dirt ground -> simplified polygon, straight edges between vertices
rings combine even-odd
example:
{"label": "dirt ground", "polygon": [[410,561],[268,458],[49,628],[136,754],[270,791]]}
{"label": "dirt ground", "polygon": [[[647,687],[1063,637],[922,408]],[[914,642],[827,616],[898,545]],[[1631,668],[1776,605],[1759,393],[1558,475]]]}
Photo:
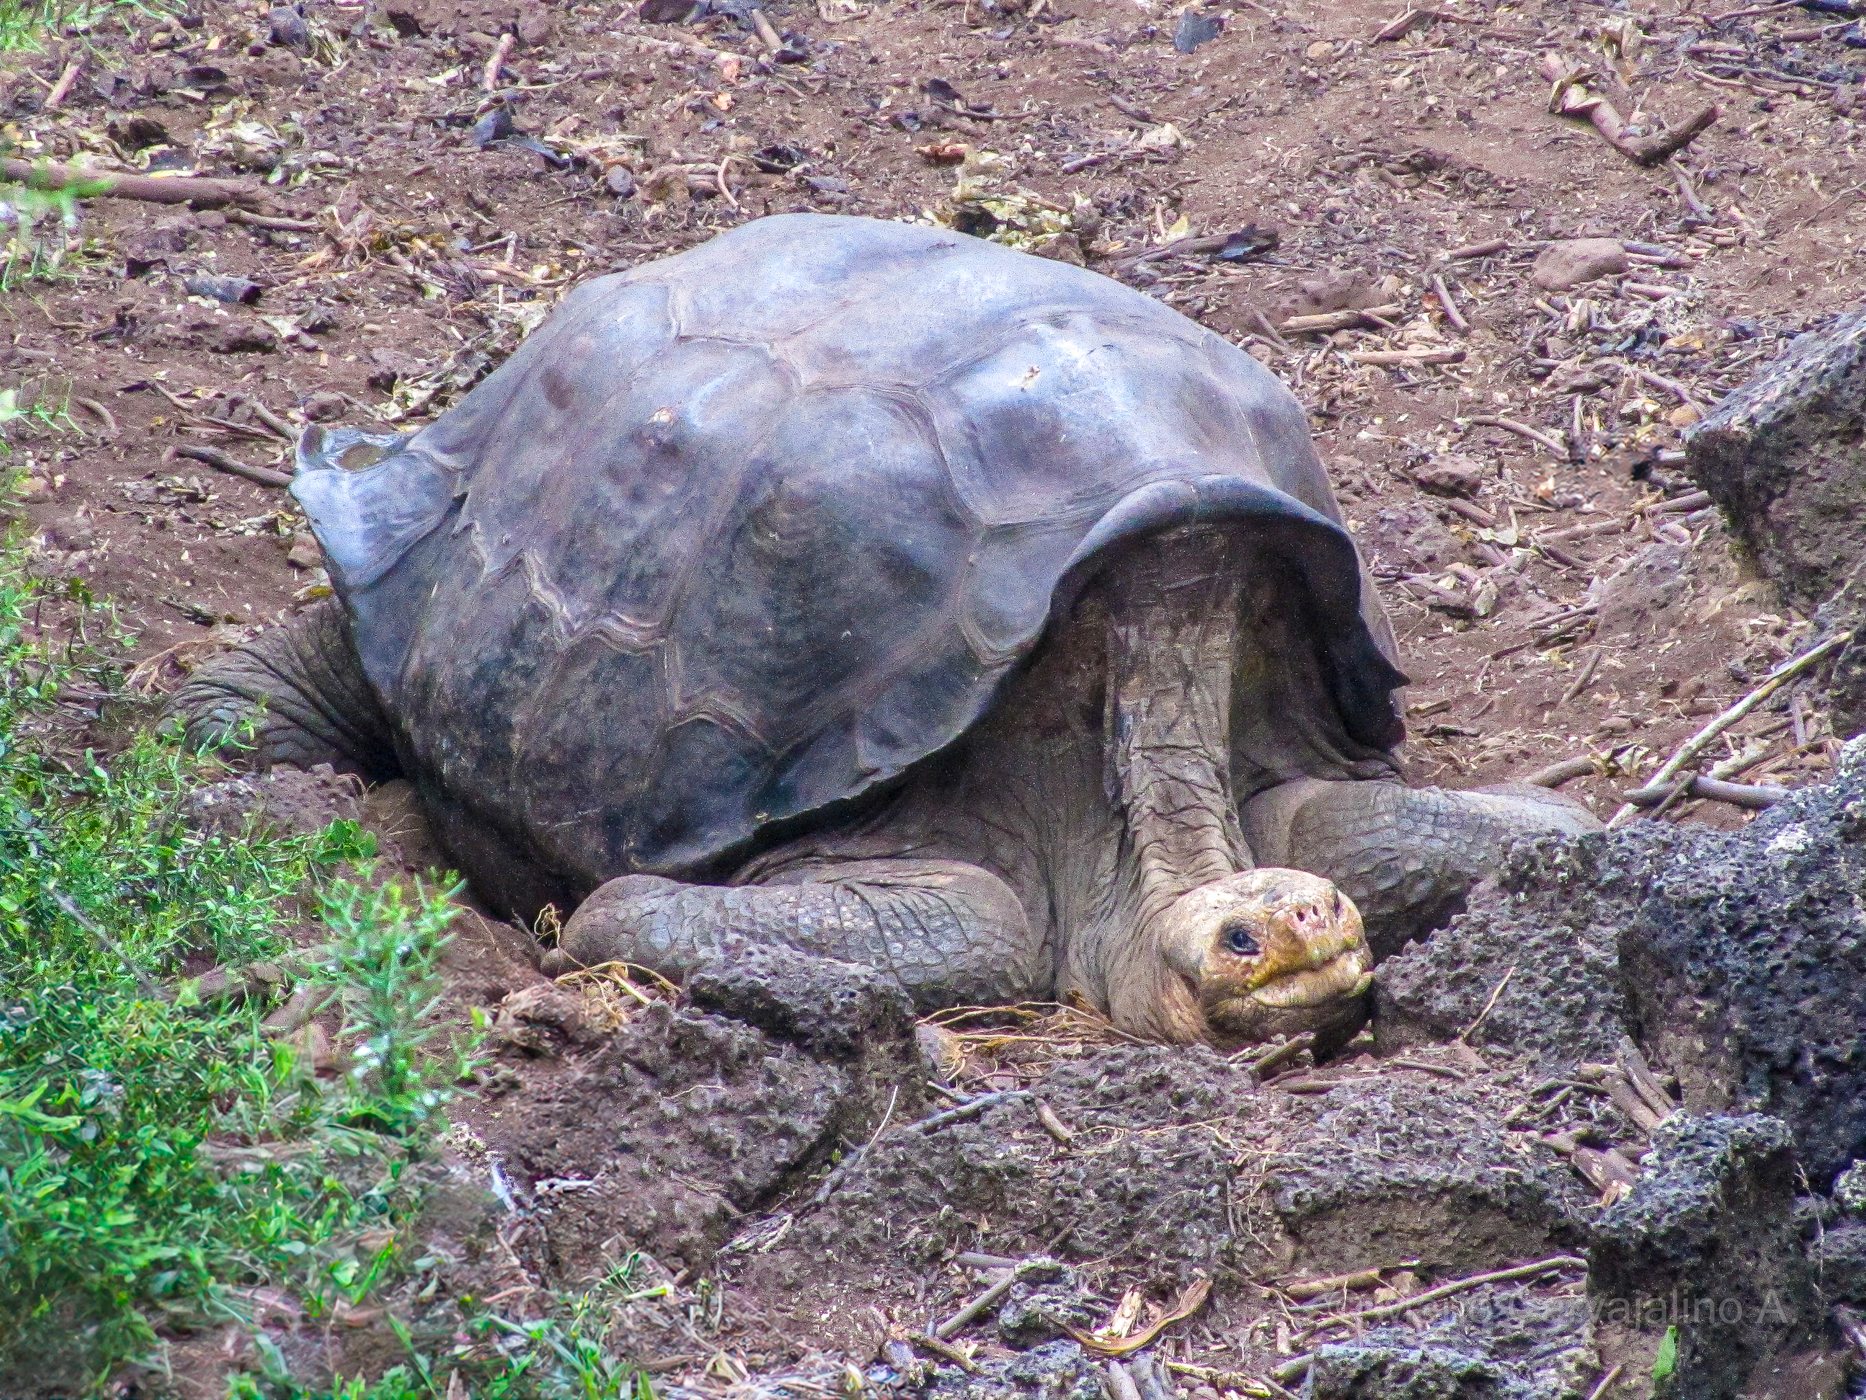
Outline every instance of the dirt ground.
{"label": "dirt ground", "polygon": [[[1860,139],[1866,111],[1866,31],[1833,4],[1521,3],[1400,10],[1394,0],[1233,0],[1174,9],[1145,0],[855,0],[541,5],[502,0],[406,0],[277,8],[210,2],[63,39],[0,77],[6,139],[20,156],[241,179],[263,194],[248,204],[196,210],[121,199],[88,201],[54,268],[58,238],[14,259],[0,306],[0,385],[69,415],[65,430],[12,435],[43,563],[115,598],[138,637],[139,685],[171,687],[194,658],[324,590],[316,547],[284,493],[175,452],[206,448],[249,466],[290,469],[289,439],[309,421],[419,425],[499,361],[579,279],[675,251],[762,214],[808,209],[895,218],[947,215],[965,147],[996,193],[1041,195],[1074,254],[1244,344],[1297,390],[1397,627],[1409,673],[1410,765],[1419,779],[1463,786],[1591,758],[1570,786],[1605,814],[1680,741],[1794,650],[1806,627],[1749,575],[1683,470],[1680,432],[1798,332],[1866,300]],[[1825,770],[1836,749],[1816,703],[1791,690],[1731,732],[1727,757],[1750,780],[1798,785]],[[1608,99],[1637,144],[1716,103],[1717,121],[1668,162],[1643,166],[1580,117],[1551,114],[1552,76],[1582,72],[1564,100]],[[1550,240],[1621,239],[1623,268],[1567,288],[1545,285]],[[1291,1350],[1261,1313],[1252,1356]],[[742,1362],[691,1358],[723,1385]],[[1685,807],[1683,818],[1734,823],[1730,809]],[[1289,322],[1336,311],[1339,330]]]}

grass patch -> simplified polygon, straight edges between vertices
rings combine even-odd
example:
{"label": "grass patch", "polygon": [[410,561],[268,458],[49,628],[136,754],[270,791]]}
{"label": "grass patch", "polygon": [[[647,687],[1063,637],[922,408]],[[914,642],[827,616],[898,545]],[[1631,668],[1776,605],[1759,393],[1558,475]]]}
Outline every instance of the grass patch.
{"label": "grass patch", "polygon": [[0,0],[0,52],[31,51],[41,49],[47,39],[68,28],[86,32],[109,20],[120,19],[129,25],[171,12],[173,6],[162,3],[146,3],[142,0]]}
{"label": "grass patch", "polygon": [[[240,1318],[255,1287],[285,1286],[311,1313],[363,1297],[396,1263],[393,1227],[413,1205],[406,1169],[424,1153],[458,1063],[432,1046],[428,1016],[439,990],[438,959],[451,909],[444,895],[351,882],[345,868],[372,853],[372,839],[348,822],[311,837],[203,834],[185,819],[189,794],[202,780],[201,764],[149,734],[112,756],[70,751],[59,699],[74,688],[107,694],[110,678],[82,645],[49,645],[30,625],[36,612],[58,602],[28,576],[18,542],[0,543],[0,1394],[92,1389],[120,1363],[153,1351],[161,1329]],[[331,940],[304,965],[303,990],[342,1004],[345,1073],[318,1076],[299,1047],[265,1033],[263,1003],[207,1002],[189,994],[185,971],[270,958],[291,946],[288,928],[315,910]]]}

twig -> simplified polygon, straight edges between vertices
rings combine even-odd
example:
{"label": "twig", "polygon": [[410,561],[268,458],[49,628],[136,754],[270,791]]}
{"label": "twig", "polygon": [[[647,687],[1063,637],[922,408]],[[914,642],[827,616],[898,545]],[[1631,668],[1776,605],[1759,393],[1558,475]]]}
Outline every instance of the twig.
{"label": "twig", "polygon": [[1367,1322],[1400,1315],[1418,1307],[1486,1284],[1533,1277],[1562,1268],[1587,1268],[1586,1260],[1572,1255],[1558,1255],[1515,1267],[1467,1276],[1391,1303],[1338,1315],[1322,1325]]}
{"label": "twig", "polygon": [[1036,1273],[1055,1273],[1060,1267],[1056,1261],[1046,1256],[1039,1256],[1021,1262],[956,1312],[935,1327],[931,1335],[938,1340],[944,1341],[955,1335],[983,1314],[1009,1291],[1019,1281]]}
{"label": "twig", "polygon": [[1508,237],[1497,237],[1451,250],[1444,256],[1450,261],[1467,260],[1490,256],[1507,250],[1511,246]]}
{"label": "twig", "polygon": [[1468,1044],[1470,1038],[1481,1026],[1493,1009],[1514,974],[1515,966],[1510,966],[1492,990],[1485,1004],[1475,1019],[1458,1036],[1459,1041]]}
{"label": "twig", "polygon": [[1596,644],[1576,679],[1566,688],[1558,703],[1565,705],[1576,699],[1592,682],[1600,666],[1604,650]]}
{"label": "twig", "polygon": [[1247,1064],[1246,1069],[1260,1081],[1271,1071],[1303,1052],[1312,1049],[1314,1042],[1314,1033],[1304,1032],[1292,1037],[1268,1051],[1261,1054]]}
{"label": "twig", "polygon": [[1006,1103],[1029,1100],[1033,1097],[1029,1090],[1016,1089],[982,1094],[959,1105],[908,1125],[902,1132],[916,1134],[933,1132],[957,1122],[965,1121],[979,1116],[990,1108]]}
{"label": "twig", "polygon": [[899,1085],[895,1084],[889,1103],[878,1126],[867,1142],[849,1154],[831,1171],[808,1204],[813,1208],[822,1205],[886,1130],[891,1121],[898,1101]]}
{"label": "twig", "polygon": [[64,891],[52,888],[49,893],[62,910],[104,948],[113,954],[136,983],[141,995],[153,1000],[162,998],[162,991],[154,981],[130,959],[124,947],[79,909]]}
{"label": "twig", "polygon": [[240,395],[237,400],[245,403],[256,417],[281,439],[288,444],[295,443],[298,435],[289,424],[278,415],[274,413],[258,398],[250,395]]}
{"label": "twig", "polygon": [[292,478],[288,474],[266,467],[250,465],[233,458],[213,448],[200,445],[183,443],[171,446],[164,455],[164,459],[185,458],[201,462],[215,469],[267,487],[282,488],[290,486]]}
{"label": "twig", "polygon": [[[1852,640],[1853,631],[1845,630],[1832,636],[1779,666],[1747,695],[1714,718],[1683,744],[1655,775],[1647,787],[1666,786],[1716,738],[1745,717],[1764,700],[1817,663]],[[1629,801],[1617,811],[1607,824],[1610,829],[1622,825],[1640,809]]]}
{"label": "twig", "polygon": [[1781,802],[1792,794],[1792,789],[1768,784],[1741,784],[1698,775],[1679,783],[1653,784],[1626,792],[1622,799],[1629,805],[1644,807],[1685,799],[1709,800],[1752,810],[1764,810]]}
{"label": "twig", "polygon": [[119,425],[110,410],[100,401],[94,398],[82,397],[74,397],[71,401],[74,406],[81,408],[94,415],[105,427],[110,436],[115,437],[119,431]]}
{"label": "twig", "polygon": [[50,111],[58,109],[69,95],[82,71],[83,65],[83,57],[69,61],[43,103],[42,110]]}
{"label": "twig", "polygon": [[1711,221],[1715,216],[1713,210],[1703,202],[1697,193],[1682,165],[1676,159],[1666,162],[1666,167],[1672,175],[1682,198],[1687,206],[1696,217],[1706,222]]}
{"label": "twig", "polygon": [[1356,363],[1378,366],[1427,365],[1446,364],[1462,362],[1466,357],[1466,351],[1462,348],[1442,349],[1349,351],[1346,358]]}
{"label": "twig", "polygon": [[761,8],[753,8],[750,12],[751,23],[759,40],[770,53],[774,55],[782,51],[785,43]]}
{"label": "twig", "polygon": [[62,169],[14,158],[0,159],[0,180],[46,191],[73,189],[78,198],[118,198],[164,204],[187,204],[207,208],[229,205],[254,206],[265,202],[264,188],[244,181],[216,178],[142,175],[71,168]]}
{"label": "twig", "polygon": [[1385,328],[1388,324],[1387,319],[1401,314],[1405,308],[1398,304],[1388,304],[1364,309],[1351,309],[1307,315],[1292,316],[1281,323],[1279,329],[1286,333],[1324,333],[1370,325]]}
{"label": "twig", "polygon": [[487,60],[482,73],[482,89],[489,93],[497,91],[504,66],[516,48],[517,34],[508,28],[499,35],[492,53]]}
{"label": "twig", "polygon": [[1457,306],[1442,276],[1434,275],[1431,280],[1431,289],[1444,312],[1448,322],[1460,333],[1468,333],[1470,325]]}
{"label": "twig", "polygon": [[1473,426],[1483,426],[1500,428],[1539,443],[1558,455],[1566,457],[1568,453],[1567,445],[1552,435],[1522,422],[1500,415],[1474,415],[1468,421]]}
{"label": "twig", "polygon": [[944,1341],[924,1333],[907,1333],[905,1339],[910,1345],[924,1350],[958,1367],[969,1374],[976,1374],[977,1367],[961,1348],[954,1347]]}
{"label": "twig", "polygon": [[1579,756],[1562,760],[1530,774],[1521,780],[1525,784],[1550,788],[1557,788],[1574,779],[1585,776],[1595,771],[1595,761],[1589,756]]}
{"label": "twig", "polygon": [[1133,1378],[1118,1358],[1109,1358],[1106,1363],[1107,1389],[1112,1400],[1142,1400],[1141,1392]]}
{"label": "twig", "polygon": [[1602,1400],[1606,1393],[1624,1372],[1625,1366],[1624,1361],[1614,1365],[1589,1392],[1587,1400]]}
{"label": "twig", "polygon": [[1710,104],[1692,115],[1677,127],[1643,142],[1629,145],[1628,152],[1638,164],[1649,166],[1664,163],[1688,145],[1718,120],[1721,114],[1717,104]]}
{"label": "twig", "polygon": [[225,211],[225,217],[231,222],[268,230],[298,232],[317,232],[320,226],[316,221],[303,219],[258,214],[244,209],[235,208]]}

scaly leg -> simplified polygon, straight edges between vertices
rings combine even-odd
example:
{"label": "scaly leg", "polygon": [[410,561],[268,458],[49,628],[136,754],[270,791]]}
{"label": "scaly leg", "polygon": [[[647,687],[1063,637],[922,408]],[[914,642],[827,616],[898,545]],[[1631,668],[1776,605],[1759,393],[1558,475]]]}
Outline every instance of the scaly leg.
{"label": "scaly leg", "polygon": [[838,961],[870,966],[898,983],[921,1009],[1008,1001],[1049,994],[1053,973],[1016,897],[1005,883],[981,868],[954,861],[889,859],[817,864],[783,873],[773,883],[710,887],[643,875],[625,876],[602,885],[576,911],[564,928],[560,949],[546,961],[551,973],[613,960],[634,963],[678,980],[704,965],[730,958],[738,946],[779,944]]}
{"label": "scaly leg", "polygon": [[278,764],[309,768],[322,762],[373,781],[399,776],[390,727],[358,661],[343,610],[329,599],[282,626],[265,631],[249,643],[209,658],[171,697],[166,712],[182,721],[187,741],[195,747],[213,747],[237,736],[247,722],[254,724],[250,765],[263,769]]}
{"label": "scaly leg", "polygon": [[1383,959],[1461,911],[1471,886],[1496,871],[1508,840],[1539,835],[1576,835],[1601,829],[1600,824],[1579,802],[1537,786],[1510,785],[1466,791],[1408,787],[1395,781],[1327,781],[1302,778],[1269,790],[1246,803],[1241,813],[1247,840],[1259,864],[1296,867],[1333,881],[1359,906],[1374,957]]}

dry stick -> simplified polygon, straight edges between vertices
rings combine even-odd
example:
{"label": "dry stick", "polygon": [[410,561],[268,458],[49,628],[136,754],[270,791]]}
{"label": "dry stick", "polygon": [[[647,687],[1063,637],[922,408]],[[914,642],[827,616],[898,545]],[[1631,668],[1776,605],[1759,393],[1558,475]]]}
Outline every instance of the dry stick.
{"label": "dry stick", "polygon": [[1715,801],[1750,810],[1764,810],[1781,802],[1792,794],[1792,789],[1771,784],[1743,784],[1697,775],[1685,783],[1682,795],[1678,793],[1679,783],[1655,784],[1626,792],[1623,796],[1626,804],[1643,807],[1664,803],[1676,798]]}
{"label": "dry stick", "polygon": [[[1716,738],[1744,718],[1764,700],[1827,656],[1852,641],[1853,631],[1847,630],[1836,634],[1779,666],[1747,695],[1714,718],[1681,746],[1645,786],[1656,787],[1668,784]],[[1640,810],[1636,804],[1627,801],[1606,824],[1610,828],[1620,826]]]}
{"label": "dry stick", "polygon": [[1471,425],[1497,427],[1532,440],[1565,457],[1568,453],[1567,445],[1546,432],[1510,418],[1499,415],[1475,415],[1468,420]]}
{"label": "dry stick", "polygon": [[227,221],[268,230],[299,232],[316,232],[320,226],[316,221],[303,219],[255,214],[246,210],[236,208],[225,211]]}
{"label": "dry stick", "polygon": [[1562,695],[1559,703],[1565,705],[1577,698],[1592,682],[1600,666],[1603,654],[1602,648],[1598,645],[1593,648],[1592,652],[1577,678],[1569,685]]}
{"label": "dry stick", "polygon": [[1106,1364],[1108,1392],[1112,1400],[1142,1400],[1140,1391],[1133,1378],[1118,1359],[1110,1358]]}
{"label": "dry stick", "polygon": [[1304,1051],[1311,1049],[1314,1043],[1314,1033],[1304,1032],[1296,1035],[1252,1060],[1246,1067],[1250,1073],[1261,1080],[1268,1072]]}
{"label": "dry stick", "polygon": [[1466,260],[1490,256],[1507,250],[1510,246],[1510,240],[1506,237],[1498,237],[1454,249],[1445,255],[1447,260],[1454,261]]}
{"label": "dry stick", "polygon": [[1055,1272],[1058,1268],[1056,1261],[1044,1255],[1035,1258],[1024,1260],[946,1320],[938,1324],[931,1335],[941,1341],[947,1340],[982,1315],[1018,1282],[1034,1273]]}
{"label": "dry stick", "polygon": [[1556,1255],[1525,1265],[1468,1276],[1390,1303],[1339,1315],[1324,1325],[1370,1321],[1400,1315],[1420,1306],[1486,1284],[1532,1277],[1561,1268],[1587,1268],[1587,1260],[1571,1255]]}
{"label": "dry stick", "polygon": [[1447,320],[1459,333],[1468,333],[1470,325],[1457,306],[1442,276],[1434,275],[1431,280],[1431,290],[1444,311]]}
{"label": "dry stick", "polygon": [[62,891],[54,888],[49,891],[53,899],[66,914],[118,960],[136,983],[142,996],[153,1000],[161,998],[161,989],[128,955],[123,946],[92,920]]}
{"label": "dry stick", "polygon": [[1437,365],[1462,362],[1466,357],[1466,351],[1461,348],[1442,349],[1349,351],[1346,358],[1356,363],[1379,366]]}
{"label": "dry stick", "polygon": [[1638,164],[1649,166],[1662,164],[1683,149],[1717,121],[1721,114],[1717,104],[1710,104],[1692,115],[1676,128],[1641,143],[1629,145],[1628,152]]}
{"label": "dry stick", "polygon": [[1596,769],[1592,757],[1581,756],[1563,760],[1532,773],[1522,780],[1526,784],[1550,788],[1557,788],[1569,781],[1592,773]]}
{"label": "dry stick", "polygon": [[750,12],[752,24],[758,38],[768,51],[773,54],[779,53],[784,47],[783,40],[761,8],[753,8]]}
{"label": "dry stick", "polygon": [[1513,976],[1516,968],[1511,966],[1494,987],[1479,1014],[1458,1036],[1458,1041],[1468,1044],[1470,1037],[1479,1029],[1494,1007]]}
{"label": "dry stick", "polygon": [[249,465],[210,447],[185,443],[171,446],[164,455],[165,460],[172,462],[174,458],[185,458],[201,462],[215,469],[267,487],[282,488],[291,485],[291,475],[265,467]]}
{"label": "dry stick", "polygon": [[105,426],[110,436],[116,436],[119,431],[119,425],[110,410],[99,400],[86,397],[74,397],[71,401],[73,405],[89,412],[99,419]]}
{"label": "dry stick", "polygon": [[1614,1365],[1601,1379],[1594,1388],[1590,1390],[1587,1400],[1602,1400],[1609,1388],[1619,1379],[1625,1368],[1625,1363],[1621,1362]]}
{"label": "dry stick", "polygon": [[491,55],[486,62],[482,75],[482,89],[489,93],[497,90],[502,72],[517,43],[517,36],[513,31],[507,30],[500,34]]}
{"label": "dry stick", "polygon": [[1672,175],[1681,196],[1692,213],[1701,220],[1708,222],[1715,217],[1714,212],[1698,195],[1682,165],[1675,159],[1666,162],[1666,167]]}
{"label": "dry stick", "polygon": [[54,110],[61,106],[72,90],[83,68],[83,58],[78,58],[69,62],[48,94],[43,104],[43,110]]}
{"label": "dry stick", "polygon": [[166,177],[75,169],[61,169],[13,158],[0,159],[0,181],[23,184],[31,188],[52,191],[75,187],[79,198],[121,198],[161,204],[188,204],[204,207],[262,204],[266,193],[261,187],[243,181],[200,177]]}

